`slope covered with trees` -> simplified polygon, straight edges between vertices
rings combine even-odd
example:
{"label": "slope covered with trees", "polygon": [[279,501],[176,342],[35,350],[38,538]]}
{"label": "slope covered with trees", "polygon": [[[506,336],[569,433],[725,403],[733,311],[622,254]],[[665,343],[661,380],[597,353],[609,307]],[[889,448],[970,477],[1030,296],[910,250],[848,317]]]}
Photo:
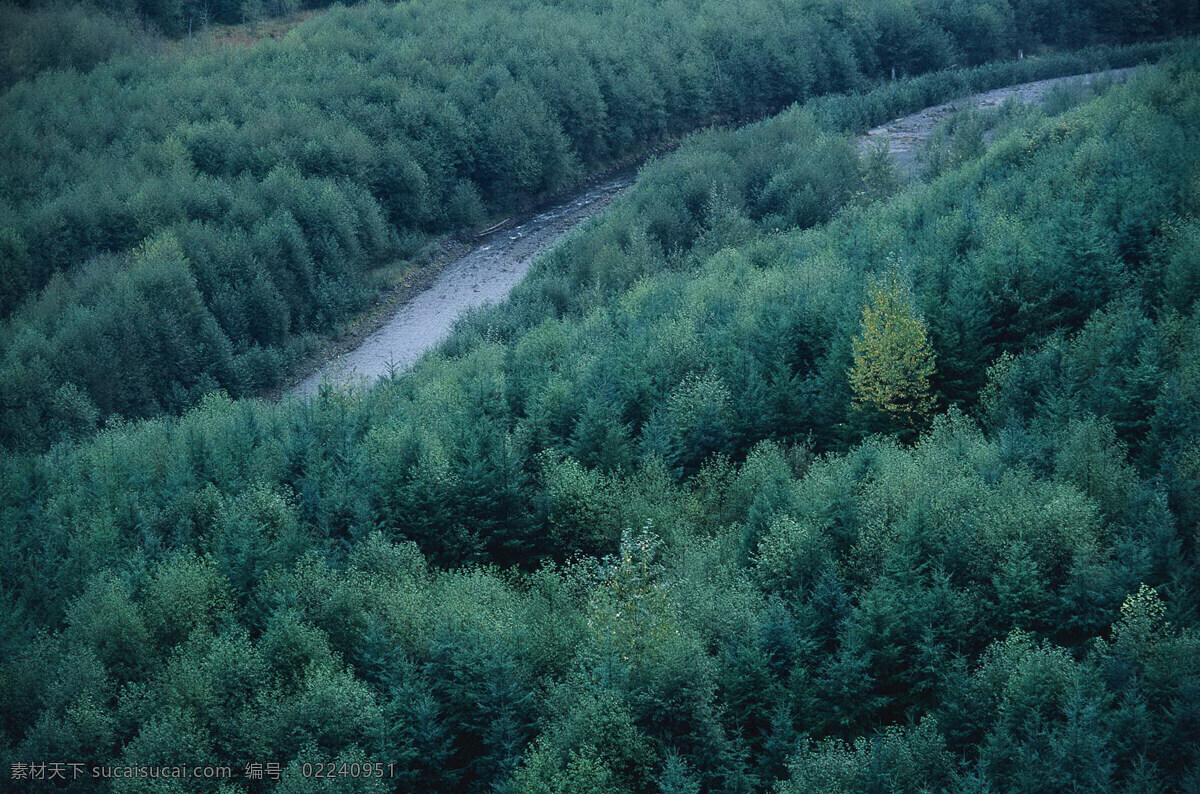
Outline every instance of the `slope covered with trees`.
{"label": "slope covered with trees", "polygon": [[148,43],[132,27],[94,8],[63,2],[52,2],[31,9],[0,2],[0,88],[7,88],[18,81],[30,79],[42,71],[53,69],[72,69],[79,72],[87,71],[107,60],[142,50]]}
{"label": "slope covered with trees", "polygon": [[[0,95],[0,445],[42,448],[66,425],[179,411],[219,388],[234,396],[260,392],[371,299],[380,285],[372,270],[418,255],[426,238],[529,203],[702,123],[758,116],[814,94],[867,88],[880,79],[1011,57],[1035,28],[1057,43],[1081,22],[1057,24],[1003,2],[977,5],[884,1],[826,4],[795,0],[544,3],[427,1],[334,10],[291,31],[283,41],[190,56],[117,58],[83,75],[53,70]],[[1090,28],[1082,40],[1117,41],[1192,28],[1191,5],[1139,5],[1155,9],[1149,27]],[[1135,47],[1095,58],[1131,64],[1154,51]],[[1031,73],[1079,62],[1070,58],[1029,66]],[[182,316],[165,323],[156,303]]]}
{"label": "slope covered with trees", "polygon": [[[393,764],[394,779],[342,781],[358,790],[552,791],[1186,791],[1200,783],[1200,646],[1196,557],[1200,516],[1200,231],[1200,56],[1193,47],[1100,97],[1051,116],[1028,112],[980,151],[901,191],[840,132],[862,99],[820,101],[736,132],[707,132],[650,166],[614,210],[539,263],[507,304],[476,314],[412,372],[363,394],[328,390],[315,400],[277,405],[212,397],[181,418],[141,422],[39,455],[0,457],[3,760],[63,759],[141,764],[280,762],[294,774],[278,791],[307,791],[303,763],[372,761]],[[933,411],[868,411],[863,397],[898,370],[933,402]],[[139,278],[167,284],[169,248],[144,247]],[[923,339],[930,355],[898,362],[892,336]]]}
{"label": "slope covered with trees", "polygon": [[[913,34],[921,35],[923,22],[932,21],[939,27],[927,41],[943,48],[953,45],[953,36],[968,40],[970,48],[984,49],[1010,43],[1028,48],[1040,45],[1081,46],[1099,41],[1130,41],[1150,35],[1179,33],[1179,25],[1197,22],[1197,11],[1185,0],[1108,0],[1102,3],[1071,0],[1051,4],[1042,0],[998,0],[969,4],[943,0],[904,0],[839,2],[824,5],[845,7],[847,14],[862,17],[860,24],[870,34],[886,38],[892,48],[913,51],[918,47]],[[301,9],[319,9],[334,5],[330,0],[135,0],[84,0],[82,4],[120,19],[136,19],[169,36],[182,36],[211,24],[233,24],[292,14]],[[12,5],[36,11],[59,0],[16,0]],[[574,5],[584,8],[610,8],[611,0],[595,0]]]}

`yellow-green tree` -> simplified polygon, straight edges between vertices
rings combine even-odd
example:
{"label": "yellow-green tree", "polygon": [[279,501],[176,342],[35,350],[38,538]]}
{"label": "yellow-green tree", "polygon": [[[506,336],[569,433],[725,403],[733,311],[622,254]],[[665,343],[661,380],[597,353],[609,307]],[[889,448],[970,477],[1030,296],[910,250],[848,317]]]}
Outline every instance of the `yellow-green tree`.
{"label": "yellow-green tree", "polygon": [[853,393],[853,407],[858,410],[873,410],[906,427],[914,427],[932,412],[935,402],[930,386],[930,378],[935,370],[934,355],[929,343],[926,323],[914,308],[909,291],[892,275],[871,283],[859,334],[853,338],[853,364],[848,374]]}

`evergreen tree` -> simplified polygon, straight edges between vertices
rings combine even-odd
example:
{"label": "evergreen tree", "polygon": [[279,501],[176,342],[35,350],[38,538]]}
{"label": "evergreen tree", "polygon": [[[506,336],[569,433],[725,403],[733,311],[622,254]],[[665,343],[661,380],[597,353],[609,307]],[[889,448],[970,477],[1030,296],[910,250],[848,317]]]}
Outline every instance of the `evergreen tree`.
{"label": "evergreen tree", "polygon": [[857,410],[879,413],[891,424],[904,428],[913,428],[921,424],[933,411],[935,403],[929,381],[935,372],[934,355],[929,343],[926,324],[913,307],[910,291],[903,286],[896,275],[892,274],[871,282],[868,292],[868,303],[863,307],[860,331],[853,339],[854,361],[848,375],[853,394],[853,407]]}

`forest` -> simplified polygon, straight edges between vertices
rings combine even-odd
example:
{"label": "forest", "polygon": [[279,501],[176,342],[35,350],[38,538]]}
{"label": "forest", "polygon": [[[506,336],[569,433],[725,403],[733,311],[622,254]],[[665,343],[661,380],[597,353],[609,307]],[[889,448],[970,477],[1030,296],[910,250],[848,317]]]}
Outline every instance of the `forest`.
{"label": "forest", "polygon": [[[40,790],[29,768],[53,763],[99,769],[229,767],[229,779],[70,776],[45,790],[133,792],[486,792],[512,794],[906,792],[1191,792],[1200,786],[1200,42],[1191,2],[573,0],[431,1],[337,7],[252,48],[140,56],[136,35],[96,63],[29,68],[0,97],[0,775],[11,790]],[[324,387],[314,398],[258,398],[374,300],[397,262],[418,266],[430,246],[644,156],[667,141],[678,146],[643,163],[631,190],[537,261],[507,300],[472,313],[412,369],[363,388]],[[923,145],[911,176],[856,137],[862,130],[956,97],[1032,80],[1137,65],[1129,79],[1056,88],[1042,104],[953,113]],[[157,20],[158,5],[55,11],[109,31]],[[50,6],[2,11],[29,21]]]}
{"label": "forest", "polygon": [[[121,34],[101,12],[7,7],[11,85],[0,97],[0,431],[0,448],[35,451],[88,434],[112,420],[177,414],[217,391],[244,398],[280,387],[400,274],[421,266],[443,235],[489,224],[615,165],[628,163],[700,125],[732,125],[829,92],[866,93],[893,76],[943,75],[925,90],[944,99],[969,87],[953,71],[1000,60],[997,70],[967,73],[972,85],[1041,77],[1157,59],[1161,45],[1134,43],[1199,29],[1200,9],[1188,1],[1078,3],[849,0],[700,0],[563,2],[424,0],[333,9],[290,31],[282,40],[156,55]],[[70,31],[36,21],[44,18],[71,21]],[[1038,50],[1046,57],[1017,61],[1015,53]],[[893,103],[917,109],[915,93]],[[157,19],[151,5],[136,12]]]}
{"label": "forest", "polygon": [[[1114,61],[1163,57],[1123,85],[1060,93],[1043,107],[954,116],[923,152],[921,175],[906,182],[876,153],[861,155],[851,131],[965,91],[1089,65],[1097,53],[932,74],[807,102],[740,129],[710,129],[645,166],[630,194],[539,262],[509,301],[474,314],[415,369],[366,390],[324,389],[316,399],[269,402],[210,392],[180,416],[97,423],[91,388],[60,386],[53,447],[0,457],[0,698],[5,766],[37,760],[123,766],[279,763],[288,773],[270,790],[587,792],[1188,791],[1200,786],[1200,592],[1196,557],[1200,511],[1200,48],[1190,44],[1106,52]],[[128,266],[106,253],[77,274],[60,273],[14,314],[15,341],[72,315],[219,351],[196,240],[253,247],[253,233],[190,220],[136,243]],[[340,201],[375,221],[384,245],[399,225],[353,182],[274,167],[261,178],[227,165],[231,219],[263,213],[237,191],[303,207],[324,224]],[[78,166],[42,176],[13,217],[90,190],[88,169],[144,168],[76,151]],[[106,781],[110,791],[252,791],[255,782]],[[305,768],[381,763],[388,774],[315,780]],[[184,368],[197,359],[160,344],[144,368]],[[148,319],[104,314],[105,289]],[[479,182],[476,211],[515,186]],[[135,362],[88,353],[110,379]],[[39,77],[63,90],[107,77]],[[239,126],[212,152],[237,157]],[[223,179],[192,164],[189,179],[216,186]],[[160,157],[195,157],[178,137]],[[111,393],[127,400],[133,381],[116,381]],[[45,106],[19,123],[44,124]],[[103,339],[95,324],[75,339]]]}

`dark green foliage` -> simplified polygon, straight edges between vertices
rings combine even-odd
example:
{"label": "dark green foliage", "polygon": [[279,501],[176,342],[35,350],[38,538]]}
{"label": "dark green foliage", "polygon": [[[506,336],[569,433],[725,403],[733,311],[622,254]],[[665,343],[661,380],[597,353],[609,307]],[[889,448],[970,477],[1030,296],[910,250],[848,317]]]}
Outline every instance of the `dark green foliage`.
{"label": "dark green foliage", "polygon": [[20,235],[11,229],[0,230],[0,318],[11,312],[20,301],[20,297],[28,292],[31,279],[33,278],[31,258],[26,243]]}
{"label": "dark green foliage", "polygon": [[0,88],[6,88],[21,80],[27,80],[48,69],[68,69],[85,72],[112,58],[150,50],[151,38],[130,23],[124,9],[105,8],[102,4],[90,5],[69,0],[49,0],[45,2],[0,4]]}

